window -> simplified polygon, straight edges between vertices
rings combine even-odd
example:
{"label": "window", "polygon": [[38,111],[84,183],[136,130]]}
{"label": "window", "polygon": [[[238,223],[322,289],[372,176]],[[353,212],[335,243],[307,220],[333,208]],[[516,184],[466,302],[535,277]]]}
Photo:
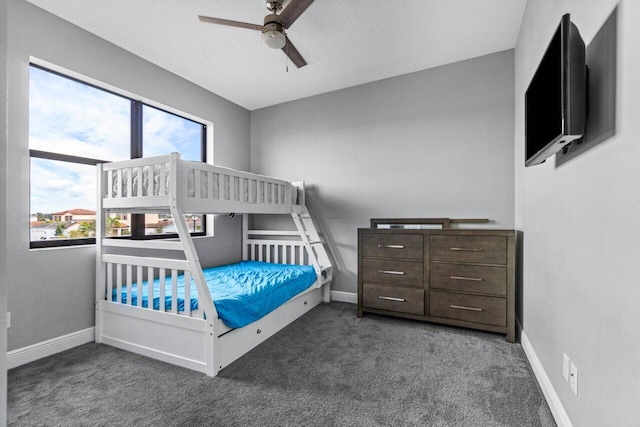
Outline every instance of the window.
{"label": "window", "polygon": [[[179,152],[184,159],[206,161],[206,126],[197,122],[42,68],[31,64],[29,74],[30,210],[30,236],[31,248],[95,243],[96,199],[96,178],[95,165],[104,162]],[[140,215],[112,214],[104,225],[111,236],[164,237],[176,234],[170,215]],[[204,215],[190,214],[185,218],[196,234],[205,234]]]}

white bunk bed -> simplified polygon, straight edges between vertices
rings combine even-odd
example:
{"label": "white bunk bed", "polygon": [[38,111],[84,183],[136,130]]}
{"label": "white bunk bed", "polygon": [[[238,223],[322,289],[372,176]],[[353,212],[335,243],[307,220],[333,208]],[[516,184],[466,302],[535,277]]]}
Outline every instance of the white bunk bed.
{"label": "white bunk bed", "polygon": [[[178,153],[164,156],[136,159],[98,165],[98,217],[96,223],[97,244],[95,341],[192,369],[214,376],[223,368],[323,301],[329,302],[332,267],[304,202],[304,185],[212,165],[181,160]],[[185,219],[185,213],[212,214],[233,213],[242,214],[243,229],[242,236],[243,259],[282,264],[312,265],[316,274],[316,283],[263,317],[241,328],[231,329],[220,320],[204,277],[203,270]],[[179,239],[134,240],[109,238],[105,233],[106,217],[114,213],[147,213],[152,212],[171,212]],[[248,230],[248,214],[290,214],[297,231]],[[179,312],[176,279],[181,273],[186,284],[193,278],[198,297],[198,310],[193,312],[187,302]],[[143,280],[150,282],[161,280],[162,306],[157,310],[152,303],[143,304],[142,295],[154,287],[142,285]],[[114,297],[124,289],[129,291],[129,298]],[[190,301],[189,286],[184,286],[185,300]],[[141,298],[130,297],[134,290],[139,291]],[[152,289],[147,301],[152,301],[156,291]],[[171,302],[165,311],[165,297]],[[165,296],[165,279],[169,290]]]}

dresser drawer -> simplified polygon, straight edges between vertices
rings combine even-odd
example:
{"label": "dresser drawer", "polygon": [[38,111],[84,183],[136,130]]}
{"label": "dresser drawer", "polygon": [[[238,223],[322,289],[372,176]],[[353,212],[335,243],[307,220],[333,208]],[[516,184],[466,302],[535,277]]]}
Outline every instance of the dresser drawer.
{"label": "dresser drawer", "polygon": [[417,235],[389,234],[385,233],[383,234],[367,234],[363,235],[363,256],[368,257],[410,259],[423,260],[423,235]]}
{"label": "dresser drawer", "polygon": [[505,237],[495,236],[458,236],[432,235],[430,238],[430,259],[440,261],[451,261],[496,264],[506,264],[507,260],[507,243]]}
{"label": "dresser drawer", "polygon": [[424,291],[420,289],[388,285],[363,283],[363,306],[372,308],[419,315],[424,315]]}
{"label": "dresser drawer", "polygon": [[436,291],[430,291],[430,316],[473,322],[491,325],[506,326],[506,298],[491,297]]}
{"label": "dresser drawer", "polygon": [[363,280],[367,282],[376,282],[390,284],[404,285],[423,288],[423,262],[385,259],[363,259]]}
{"label": "dresser drawer", "polygon": [[502,296],[506,296],[507,280],[507,272],[506,267],[501,267],[461,264],[437,263],[430,263],[430,279],[429,284],[430,288],[497,295]]}

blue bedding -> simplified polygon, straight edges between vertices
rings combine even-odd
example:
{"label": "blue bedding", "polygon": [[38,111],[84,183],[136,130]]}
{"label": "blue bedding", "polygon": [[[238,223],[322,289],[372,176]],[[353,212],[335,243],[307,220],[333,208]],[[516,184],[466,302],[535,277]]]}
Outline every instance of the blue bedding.
{"label": "blue bedding", "polygon": [[[297,294],[311,286],[316,281],[316,274],[312,266],[289,265],[250,261],[243,261],[239,263],[204,269],[203,273],[220,319],[228,326],[232,328],[242,327],[266,315]],[[184,275],[178,275],[178,311],[184,311],[185,297]],[[152,283],[153,295],[153,309],[160,310],[160,284],[158,278]],[[165,310],[171,310],[172,283],[169,275],[165,280]],[[198,308],[197,288],[191,278],[190,289],[190,306],[192,311]],[[149,308],[148,282],[144,281],[141,287],[142,307]],[[131,293],[132,305],[138,305],[138,290],[134,282]],[[121,302],[126,303],[128,290],[124,285],[121,291]],[[113,289],[112,301],[117,301],[117,289]]]}

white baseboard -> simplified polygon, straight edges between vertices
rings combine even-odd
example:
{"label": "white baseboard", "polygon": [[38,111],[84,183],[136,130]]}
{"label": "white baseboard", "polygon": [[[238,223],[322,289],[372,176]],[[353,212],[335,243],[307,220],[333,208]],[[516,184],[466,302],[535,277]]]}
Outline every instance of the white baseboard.
{"label": "white baseboard", "polygon": [[521,332],[521,344],[528,359],[549,406],[556,422],[559,427],[571,427],[573,426],[545,370],[535,352],[524,330]]}
{"label": "white baseboard", "polygon": [[331,291],[331,301],[351,303],[352,304],[357,304],[357,293],[348,292],[340,291]]}
{"label": "white baseboard", "polygon": [[7,352],[7,369],[11,369],[42,358],[47,357],[66,350],[94,341],[95,328],[91,327],[86,329],[62,336],[21,348]]}

